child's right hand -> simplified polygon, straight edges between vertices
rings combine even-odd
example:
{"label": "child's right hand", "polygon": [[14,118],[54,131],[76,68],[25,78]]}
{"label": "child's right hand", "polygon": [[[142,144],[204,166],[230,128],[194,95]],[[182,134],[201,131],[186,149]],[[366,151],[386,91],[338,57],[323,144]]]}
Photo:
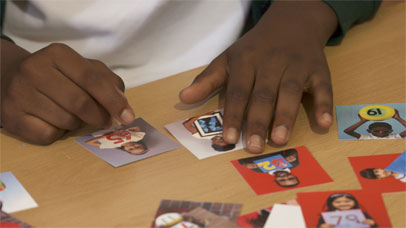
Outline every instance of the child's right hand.
{"label": "child's right hand", "polygon": [[130,124],[134,119],[134,114],[123,93],[124,84],[120,78],[108,69],[106,65],[99,61],[84,58],[68,46],[61,44],[52,44],[34,53],[30,53],[14,44],[1,38],[1,57],[2,61],[1,76],[1,124],[5,129],[31,143],[38,144],[49,144],[61,137],[67,130],[72,130],[80,126],[82,121],[88,124],[98,127],[107,127],[111,124],[112,118],[119,120],[122,124]]}

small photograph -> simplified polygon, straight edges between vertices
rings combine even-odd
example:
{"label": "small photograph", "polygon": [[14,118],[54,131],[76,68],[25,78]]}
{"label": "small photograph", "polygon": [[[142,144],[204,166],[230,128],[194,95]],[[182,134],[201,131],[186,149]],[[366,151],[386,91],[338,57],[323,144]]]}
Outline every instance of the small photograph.
{"label": "small photograph", "polygon": [[34,200],[12,173],[13,172],[6,172],[0,173],[0,210],[5,212],[10,213],[16,212],[28,209],[38,207],[37,203]]}
{"label": "small photograph", "polygon": [[137,118],[132,124],[126,126],[122,126],[113,131],[109,130],[104,130],[93,133],[93,134],[76,139],[77,142],[97,156],[104,160],[113,166],[117,167],[136,161],[140,160],[175,149],[179,148],[180,146],[154,128],[141,118]]}
{"label": "small photograph", "polygon": [[406,191],[406,152],[401,153],[391,154],[376,155],[366,156],[350,157],[348,158],[359,181],[363,189],[368,189],[376,191],[383,193],[396,192],[401,192]]}
{"label": "small photograph", "polygon": [[189,119],[166,125],[165,128],[199,159],[202,159],[232,151],[242,149],[243,147],[241,135],[238,144],[228,144],[224,141],[222,136],[223,116],[223,110],[218,110],[210,112],[189,118]]}
{"label": "small photograph", "polygon": [[302,208],[298,205],[276,204],[275,203],[270,214],[264,226],[262,227],[267,228],[274,228],[287,227],[302,228],[306,228],[306,226],[301,209]]}
{"label": "small photograph", "polygon": [[0,227],[9,228],[32,228],[32,226],[10,215],[5,212],[0,210]]}
{"label": "small photograph", "polygon": [[194,228],[217,227],[225,227],[229,228],[238,227],[237,222],[236,224],[242,205],[240,204],[224,203],[198,202],[171,200],[162,200],[154,219],[151,228]]}
{"label": "small photograph", "polygon": [[358,227],[362,228],[373,227],[392,227],[382,199],[381,194],[373,191],[361,190],[347,190],[345,191],[311,192],[305,193],[298,193],[298,197],[297,199],[302,208],[307,227],[316,227],[320,228],[331,227]]}
{"label": "small photograph", "polygon": [[[273,208],[276,205],[278,208],[281,204],[276,204],[272,206],[253,212],[239,216],[237,223],[240,227],[245,228],[260,228],[264,227],[269,218],[270,215]],[[299,206],[299,205],[296,200],[297,199],[293,199],[283,203],[283,205],[290,205]],[[290,219],[294,219],[291,213],[290,215]],[[301,219],[303,220],[303,215]],[[289,226],[285,226],[283,227],[287,227]]]}
{"label": "small photograph", "polygon": [[360,140],[383,139],[406,139],[406,103],[389,103],[387,104],[383,104],[369,105],[371,104],[359,105],[336,106],[338,131],[339,139],[346,140]]}
{"label": "small photograph", "polygon": [[331,182],[332,180],[319,164],[312,156],[305,146],[294,148],[272,153],[231,161],[234,166],[239,172],[255,192],[259,195],[309,186]]}
{"label": "small photograph", "polygon": [[272,206],[261,210],[242,215],[238,218],[237,223],[240,227],[245,228],[263,228],[269,216],[272,209]]}

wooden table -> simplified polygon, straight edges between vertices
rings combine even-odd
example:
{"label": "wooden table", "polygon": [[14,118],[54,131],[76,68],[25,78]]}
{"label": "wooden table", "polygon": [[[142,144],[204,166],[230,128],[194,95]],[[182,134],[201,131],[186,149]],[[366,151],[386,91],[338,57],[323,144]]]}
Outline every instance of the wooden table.
{"label": "wooden table", "polygon": [[[301,108],[290,143],[282,148],[266,146],[266,152],[272,152],[287,148],[305,145],[335,182],[258,196],[254,193],[230,163],[230,160],[251,156],[242,150],[198,161],[190,152],[183,148],[172,151],[118,168],[114,168],[85,149],[74,141],[75,137],[90,133],[93,129],[82,129],[49,146],[43,147],[26,144],[8,136],[4,131],[0,134],[1,144],[1,172],[12,171],[37,202],[40,207],[12,214],[37,227],[150,227],[161,199],[243,203],[243,214],[294,198],[298,192],[356,189],[361,188],[347,159],[348,156],[354,156],[403,152],[405,148],[405,140],[359,141],[342,141],[338,140],[336,123],[326,135],[312,132],[305,110]],[[341,45],[325,49],[331,69],[336,105],[405,102],[405,2],[393,4],[389,4],[381,8],[374,19],[361,25],[355,26],[349,33]],[[162,132],[171,137],[164,129],[164,125],[221,107],[218,95],[199,107],[182,105],[177,98],[179,90],[190,83],[201,68],[128,90],[126,94],[137,115],[143,118]],[[383,194],[384,201],[392,223],[396,227],[405,227],[405,193]]]}

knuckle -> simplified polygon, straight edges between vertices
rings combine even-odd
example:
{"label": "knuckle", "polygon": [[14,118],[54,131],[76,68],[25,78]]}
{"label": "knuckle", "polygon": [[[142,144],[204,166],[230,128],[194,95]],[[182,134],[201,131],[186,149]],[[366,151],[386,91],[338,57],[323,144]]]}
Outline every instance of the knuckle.
{"label": "knuckle", "polygon": [[267,88],[263,88],[257,91],[254,91],[252,95],[252,102],[257,103],[261,103],[272,104],[276,101],[276,97],[272,91],[271,89]]}
{"label": "knuckle", "polygon": [[272,48],[265,53],[265,57],[268,59],[285,59],[286,57],[286,51],[282,48],[278,47],[274,47]]}
{"label": "knuckle", "polygon": [[95,65],[99,67],[107,67],[106,64],[105,65],[102,61],[95,59],[89,59],[90,62]]}
{"label": "knuckle", "polygon": [[121,91],[124,91],[125,90],[125,86],[124,82],[121,77],[120,77],[116,75],[114,75],[114,78],[113,76],[115,83]]}
{"label": "knuckle", "polygon": [[92,101],[91,101],[89,97],[83,96],[79,96],[74,98],[73,98],[71,102],[71,108],[73,112],[78,114],[85,113],[86,113],[90,106]]}
{"label": "knuckle", "polygon": [[321,81],[323,82],[320,82],[316,84],[314,89],[316,90],[325,92],[329,94],[332,94],[333,88],[332,89],[332,85],[331,83],[326,81]]}
{"label": "knuckle", "polygon": [[256,53],[254,48],[249,46],[248,47],[235,49],[229,50],[227,53],[227,58],[231,64],[236,63],[246,63],[251,61],[256,57]]}
{"label": "knuckle", "polygon": [[79,127],[80,123],[78,119],[73,116],[69,114],[68,114],[60,120],[62,124],[63,127],[64,125],[64,129],[73,130]]}
{"label": "knuckle", "polygon": [[233,103],[245,103],[247,99],[247,94],[246,94],[240,89],[234,89],[230,91],[229,91],[227,95],[228,100]]}
{"label": "knuckle", "polygon": [[78,80],[80,80],[80,85],[87,89],[90,88],[91,88],[101,83],[99,74],[89,65],[84,65],[80,70],[78,74],[79,74],[79,76]]}
{"label": "knuckle", "polygon": [[35,63],[30,59],[26,59],[18,66],[18,70],[16,71],[20,74],[18,75],[28,76],[32,75],[36,68]]}
{"label": "knuckle", "polygon": [[255,121],[250,121],[246,124],[248,124],[248,128],[252,130],[250,131],[262,133],[267,131],[268,126],[265,125],[267,124],[263,122],[258,120],[253,120]]}
{"label": "knuckle", "polygon": [[303,92],[303,88],[302,84],[295,80],[291,80],[281,83],[281,90],[285,91],[291,94],[297,95],[302,93]]}
{"label": "knuckle", "polygon": [[71,49],[65,44],[61,43],[53,43],[49,45],[46,49],[49,53],[54,54],[59,54]]}
{"label": "knuckle", "polygon": [[106,99],[105,103],[107,107],[111,108],[112,109],[117,113],[125,107],[127,106],[127,100],[123,97],[119,95],[115,96],[110,96],[109,99]]}

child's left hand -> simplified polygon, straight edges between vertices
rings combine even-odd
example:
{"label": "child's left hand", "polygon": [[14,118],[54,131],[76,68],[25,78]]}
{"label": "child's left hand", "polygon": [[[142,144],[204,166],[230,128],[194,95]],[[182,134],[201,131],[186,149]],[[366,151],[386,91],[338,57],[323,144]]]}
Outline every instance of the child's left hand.
{"label": "child's left hand", "polygon": [[[337,18],[332,9],[326,4],[320,1],[305,1],[301,2],[275,1],[264,15],[258,24],[213,61],[201,74],[196,77],[192,85],[182,90],[180,94],[181,101],[185,103],[195,103],[204,99],[219,88],[227,86],[224,112],[223,135],[226,142],[233,144],[237,143],[245,114],[247,110],[245,138],[248,152],[259,153],[263,151],[268,129],[272,132],[269,137],[275,144],[286,144],[289,138],[297,115],[303,92],[308,92],[313,94],[315,116],[320,127],[328,128],[333,123],[333,97],[329,69],[323,50],[324,46],[337,27]],[[273,126],[269,125],[274,117]]]}

